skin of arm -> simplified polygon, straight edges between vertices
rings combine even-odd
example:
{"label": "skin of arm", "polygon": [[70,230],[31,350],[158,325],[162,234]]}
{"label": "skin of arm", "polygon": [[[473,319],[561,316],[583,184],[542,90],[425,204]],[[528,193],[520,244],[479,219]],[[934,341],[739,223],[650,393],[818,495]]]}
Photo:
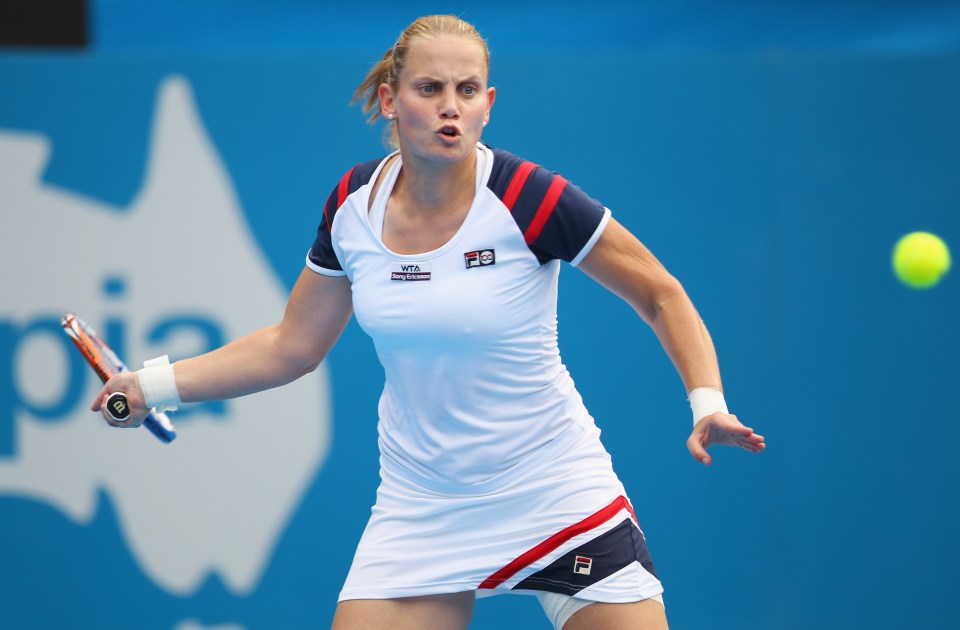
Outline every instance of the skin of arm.
{"label": "skin of arm", "polygon": [[[714,345],[698,313],[681,285],[640,241],[612,218],[598,241],[578,267],[603,286],[626,301],[652,329],[678,372],[688,392],[700,387],[710,387],[722,390],[721,377]],[[764,439],[745,426],[733,415],[715,412],[697,422],[687,442],[691,455],[707,466],[713,461],[705,449],[713,444],[734,445],[756,453],[765,448]]]}
{"label": "skin of arm", "polygon": [[697,387],[710,387],[722,389],[718,362],[712,341],[700,317],[681,285],[640,241],[612,218],[597,243],[578,267],[603,286],[626,301],[653,330],[678,372],[688,392]]}
{"label": "skin of arm", "polygon": [[[352,314],[351,285],[345,276],[326,276],[304,268],[289,298],[283,318],[279,323],[253,332],[206,354],[178,361],[174,365],[175,380],[182,403],[233,398],[284,385],[316,369],[340,336]],[[105,399],[113,392],[122,391],[127,395],[131,410],[131,420],[118,424],[104,412],[104,416],[113,426],[138,427],[147,413],[136,372],[127,372],[114,377],[106,383],[91,406],[91,410],[103,410]]]}

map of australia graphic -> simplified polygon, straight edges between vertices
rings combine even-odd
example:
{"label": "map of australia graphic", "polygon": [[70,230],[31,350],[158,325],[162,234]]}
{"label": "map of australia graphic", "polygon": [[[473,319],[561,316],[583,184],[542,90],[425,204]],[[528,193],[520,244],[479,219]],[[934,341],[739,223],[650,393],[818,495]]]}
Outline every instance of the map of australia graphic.
{"label": "map of australia graphic", "polygon": [[8,271],[3,280],[5,294],[18,297],[0,306],[4,360],[16,377],[4,386],[0,454],[0,495],[49,504],[81,527],[95,517],[100,495],[112,501],[125,542],[140,569],[157,585],[173,595],[190,596],[213,574],[236,596],[254,591],[278,540],[328,453],[331,421],[326,366],[286,387],[173,416],[179,436],[172,445],[162,445],[144,430],[112,430],[86,408],[100,386],[91,371],[81,373],[52,323],[65,311],[76,311],[103,334],[116,336],[132,369],[151,357],[166,353],[176,360],[280,320],[287,294],[251,234],[230,178],[199,117],[188,81],[174,75],[161,84],[143,184],[130,206],[122,208],[41,181],[54,146],[39,132],[0,129],[0,206],[16,228],[0,230],[0,256]]}

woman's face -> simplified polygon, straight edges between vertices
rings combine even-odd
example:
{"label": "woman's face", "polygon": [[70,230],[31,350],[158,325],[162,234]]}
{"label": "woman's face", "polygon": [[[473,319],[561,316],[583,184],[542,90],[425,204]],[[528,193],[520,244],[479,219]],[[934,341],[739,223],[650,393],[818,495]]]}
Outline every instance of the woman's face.
{"label": "woman's face", "polygon": [[397,121],[401,149],[405,155],[430,161],[453,162],[461,160],[472,154],[489,115],[496,89],[487,86],[487,69],[481,44],[462,37],[442,36],[419,39],[408,49],[405,66],[399,76],[396,90],[381,84],[379,95],[383,114]]}

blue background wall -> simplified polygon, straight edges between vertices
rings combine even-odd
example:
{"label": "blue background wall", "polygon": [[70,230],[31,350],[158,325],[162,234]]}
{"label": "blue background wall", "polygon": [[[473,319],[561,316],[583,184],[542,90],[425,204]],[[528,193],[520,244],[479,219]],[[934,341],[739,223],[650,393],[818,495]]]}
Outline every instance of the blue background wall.
{"label": "blue background wall", "polygon": [[[561,349],[635,503],[663,580],[671,623],[675,628],[960,627],[957,469],[954,456],[960,430],[950,397],[957,377],[956,274],[931,291],[909,291],[889,271],[890,249],[899,235],[917,229],[934,230],[960,252],[960,11],[951,3],[812,4],[654,5],[491,5],[481,11],[440,5],[367,5],[363,12],[313,8],[304,3],[165,3],[166,11],[106,0],[94,4],[94,48],[79,54],[9,51],[0,55],[0,128],[41,131],[57,145],[44,182],[123,206],[140,187],[157,86],[172,73],[190,80],[201,115],[229,171],[248,220],[277,274],[291,287],[316,227],[322,202],[345,168],[383,152],[378,136],[347,103],[353,88],[400,30],[421,12],[460,12],[490,38],[498,100],[484,140],[560,171],[610,207],[683,282],[715,336],[731,409],[768,438],[768,450],[759,456],[721,451],[710,470],[695,464],[684,449],[689,423],[682,386],[653,337],[629,309],[573,268],[562,273],[560,320]],[[375,414],[382,376],[370,343],[353,322],[329,358],[334,388],[334,448],[285,532],[257,588],[249,596],[235,597],[214,580],[189,598],[170,595],[143,576],[125,549],[109,500],[91,525],[78,527],[45,504],[0,495],[0,619],[5,627],[172,627],[185,618],[257,628],[325,627],[377,487]],[[480,601],[473,628],[547,628],[532,598],[501,597]],[[1,207],[4,230],[19,225],[13,210]]]}

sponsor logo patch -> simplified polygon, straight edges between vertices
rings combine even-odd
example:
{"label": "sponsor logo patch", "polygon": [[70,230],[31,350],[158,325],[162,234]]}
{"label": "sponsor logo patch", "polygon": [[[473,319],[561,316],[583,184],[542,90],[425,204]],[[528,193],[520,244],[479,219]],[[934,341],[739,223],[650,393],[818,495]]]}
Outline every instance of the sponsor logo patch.
{"label": "sponsor logo patch", "polygon": [[590,575],[592,564],[592,558],[583,556],[576,556],[573,571],[575,574]]}
{"label": "sponsor logo patch", "polygon": [[415,263],[413,264],[397,264],[392,267],[390,278],[393,281],[429,281],[431,278],[431,265],[423,263]]}
{"label": "sponsor logo patch", "polygon": [[464,254],[466,268],[492,265],[496,262],[494,249],[483,249],[465,253]]}

